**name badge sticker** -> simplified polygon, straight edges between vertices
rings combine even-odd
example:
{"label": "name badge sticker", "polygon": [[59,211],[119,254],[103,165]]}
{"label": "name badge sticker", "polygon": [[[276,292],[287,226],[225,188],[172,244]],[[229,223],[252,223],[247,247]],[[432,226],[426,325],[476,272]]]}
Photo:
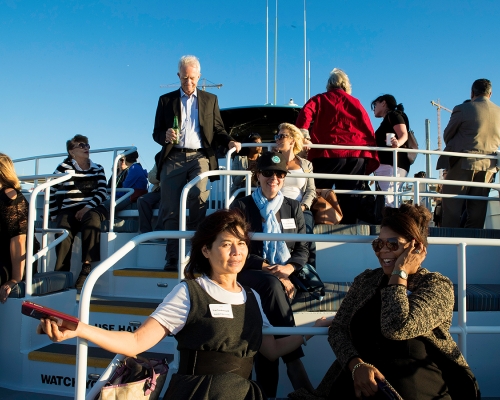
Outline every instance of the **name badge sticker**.
{"label": "name badge sticker", "polygon": [[231,304],[209,304],[210,311],[213,318],[228,318],[232,319],[233,317],[232,309]]}
{"label": "name badge sticker", "polygon": [[285,229],[296,229],[296,226],[295,221],[293,218],[289,218],[287,219],[281,219],[282,225],[284,230]]}

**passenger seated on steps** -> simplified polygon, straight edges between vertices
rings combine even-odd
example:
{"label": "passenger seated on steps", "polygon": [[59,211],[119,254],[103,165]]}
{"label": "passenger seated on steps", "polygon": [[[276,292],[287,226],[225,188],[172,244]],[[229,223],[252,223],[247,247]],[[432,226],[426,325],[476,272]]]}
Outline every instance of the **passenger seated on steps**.
{"label": "passenger seated on steps", "polygon": [[[23,195],[20,191],[20,183],[15,171],[13,163],[9,156],[0,152],[0,302],[5,303],[13,288],[24,279],[25,271],[26,239],[28,216],[28,203]],[[37,272],[35,266],[33,273]]]}
{"label": "passenger seated on steps", "polygon": [[[68,230],[69,236],[56,247],[57,258],[55,267],[56,271],[71,271],[71,253],[74,237],[81,231],[82,247],[82,268],[75,284],[76,289],[80,289],[91,270],[91,262],[100,261],[100,240],[101,222],[109,218],[107,210],[102,204],[107,197],[106,188],[106,179],[103,167],[91,161],[89,157],[90,147],[87,136],[77,135],[66,142],[68,157],[55,169],[54,174],[63,174],[69,171],[74,171],[74,175],[68,180],[51,187],[50,194],[50,217],[56,221],[57,228],[62,228]],[[62,191],[62,194],[55,194]]]}
{"label": "passenger seated on steps", "polygon": [[[257,241],[251,243],[250,255],[243,269],[238,276],[239,281],[257,291],[263,302],[263,309],[273,326],[294,327],[295,323],[290,303],[295,294],[295,288],[290,279],[290,275],[301,269],[307,262],[309,253],[307,242]],[[260,185],[253,194],[234,201],[230,207],[241,210],[249,223],[252,232],[278,233],[306,233],[305,221],[299,202],[283,196],[281,190],[287,171],[287,160],[282,153],[264,152],[258,160],[254,174]],[[257,381],[262,387],[268,397],[275,397],[279,378],[279,360],[268,360],[263,354],[257,354],[255,367]],[[294,388],[304,387],[312,389],[310,382],[301,360],[304,354],[300,347],[282,357],[287,367],[288,376]]]}
{"label": "passenger seated on steps", "polygon": [[160,152],[155,155],[155,166],[149,171],[148,176],[149,181],[153,186],[149,193],[144,194],[137,199],[137,207],[139,214],[139,229],[141,233],[145,233],[153,231],[152,221],[153,215],[153,211],[155,208],[159,208],[158,219],[154,230],[162,230],[163,226],[162,224],[163,218],[161,214],[161,197],[160,182],[157,178],[157,165]]}
{"label": "passenger seated on steps", "polygon": [[426,257],[428,228],[431,215],[427,209],[419,205],[404,204],[399,208],[385,208],[379,236],[371,245],[380,268],[366,270],[355,278],[330,327],[328,340],[336,356],[336,360],[313,395],[302,390],[289,394],[292,399],[334,399],[353,400],[363,398],[388,398],[381,395],[379,383],[390,384],[404,400],[441,399],[480,399],[480,394],[476,380],[449,331],[453,315],[454,295],[452,281],[439,273],[431,272],[421,266]]}
{"label": "passenger seated on steps", "polygon": [[[257,384],[250,380],[254,354],[259,351],[270,359],[275,359],[300,346],[307,338],[303,336],[288,336],[280,339],[262,335],[262,328],[271,326],[262,309],[259,296],[254,290],[237,283],[237,273],[242,269],[248,254],[248,226],[240,212],[233,210],[220,210],[203,219],[192,239],[191,256],[185,271],[186,280],[174,287],[152,315],[135,332],[109,331],[80,322],[75,331],[66,330],[52,321],[42,319],[37,331],[45,331],[53,342],[59,342],[76,337],[86,339],[111,352],[131,356],[135,356],[149,349],[170,334],[174,334],[180,351],[179,370],[172,378],[163,400],[196,399],[245,400],[260,400],[265,398]],[[314,326],[328,326],[331,321],[319,318]]]}
{"label": "passenger seated on steps", "polygon": [[[139,155],[137,151],[135,151],[125,156],[124,155],[125,166],[118,177],[116,185],[117,188],[133,188],[134,190],[131,196],[116,205],[115,211],[120,211],[131,207],[132,204],[136,202],[138,198],[148,192],[147,187],[148,187],[147,172],[138,161]],[[109,199],[104,202],[104,206],[110,211],[110,201]],[[121,192],[116,192],[116,198],[117,200],[126,193]]]}

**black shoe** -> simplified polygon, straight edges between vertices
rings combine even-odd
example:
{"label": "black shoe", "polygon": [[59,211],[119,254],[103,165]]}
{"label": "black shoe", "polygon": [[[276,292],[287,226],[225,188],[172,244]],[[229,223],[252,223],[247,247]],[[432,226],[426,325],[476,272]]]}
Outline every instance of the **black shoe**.
{"label": "black shoe", "polygon": [[89,274],[90,274],[91,270],[91,265],[86,263],[82,265],[82,269],[76,281],[75,286],[76,290],[81,290],[86,279]]}
{"label": "black shoe", "polygon": [[173,272],[178,272],[178,259],[174,258],[170,258],[164,267],[164,271]]}

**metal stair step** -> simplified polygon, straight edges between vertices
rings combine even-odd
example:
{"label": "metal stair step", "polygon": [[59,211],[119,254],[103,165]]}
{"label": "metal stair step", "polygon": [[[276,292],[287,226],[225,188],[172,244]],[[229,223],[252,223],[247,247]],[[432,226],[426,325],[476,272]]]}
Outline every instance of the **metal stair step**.
{"label": "metal stair step", "polygon": [[[58,344],[51,344],[34,351],[31,351],[28,355],[28,360],[35,361],[63,364],[74,365],[76,364],[76,345]],[[98,368],[106,368],[114,357],[115,354],[97,347],[88,347],[88,366]],[[139,354],[147,358],[155,358],[159,359],[166,358],[169,363],[173,361],[173,354],[165,354],[154,352],[144,352],[144,353]]]}
{"label": "metal stair step", "polygon": [[113,271],[113,276],[130,277],[150,278],[177,279],[179,274],[175,272],[168,272],[161,269],[139,268],[124,268],[122,269],[118,269]]}

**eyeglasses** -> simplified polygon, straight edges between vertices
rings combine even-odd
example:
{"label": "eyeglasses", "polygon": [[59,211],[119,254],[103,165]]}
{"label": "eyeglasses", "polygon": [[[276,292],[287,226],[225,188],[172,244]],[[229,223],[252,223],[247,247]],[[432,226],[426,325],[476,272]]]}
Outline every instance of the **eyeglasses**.
{"label": "eyeglasses", "polygon": [[274,174],[279,179],[284,179],[287,174],[288,173],[284,171],[268,170],[263,170],[265,171],[260,171],[260,172],[264,177],[269,178],[273,176]]}
{"label": "eyeglasses", "polygon": [[120,159],[120,163],[125,163],[126,160],[124,159]]}
{"label": "eyeglasses", "polygon": [[275,141],[281,140],[285,138],[290,138],[290,136],[286,134],[276,134],[274,137]]}
{"label": "eyeglasses", "polygon": [[385,245],[389,251],[394,251],[398,249],[400,244],[401,244],[398,240],[397,238],[389,238],[386,240],[382,240],[384,239],[376,238],[372,243],[372,247],[375,252],[378,252],[383,249]]}
{"label": "eyeglasses", "polygon": [[81,142],[79,143],[75,146],[73,147],[76,148],[77,148],[77,147],[81,149],[90,149],[90,144],[85,143]]}

